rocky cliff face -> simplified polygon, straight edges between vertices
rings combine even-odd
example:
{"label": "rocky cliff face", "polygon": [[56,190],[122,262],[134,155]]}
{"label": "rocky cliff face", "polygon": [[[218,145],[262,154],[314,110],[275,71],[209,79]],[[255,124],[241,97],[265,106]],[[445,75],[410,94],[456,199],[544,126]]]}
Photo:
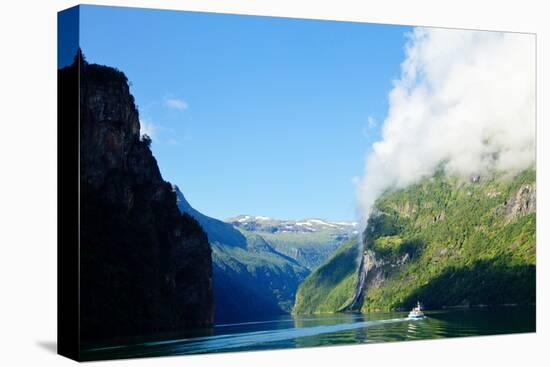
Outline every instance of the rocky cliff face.
{"label": "rocky cliff face", "polygon": [[[80,290],[81,336],[84,341],[169,331],[183,332],[188,328],[211,326],[213,319],[212,272],[210,247],[206,235],[196,221],[188,215],[181,215],[177,207],[175,195],[170,184],[162,179],[157,163],[146,142],[141,141],[138,113],[124,74],[116,69],[80,61],[58,72],[68,75],[80,72],[80,248],[81,270]],[[64,89],[62,76],[59,88]],[[68,125],[77,121],[66,121]]]}
{"label": "rocky cliff face", "polygon": [[505,207],[507,216],[507,222],[511,222],[523,216],[536,212],[536,186],[533,182],[533,184],[525,184],[520,187],[503,205]]}
{"label": "rocky cliff face", "polygon": [[343,309],[347,311],[358,311],[362,305],[365,289],[372,289],[379,288],[383,283],[386,277],[383,267],[384,263],[376,258],[375,253],[371,250],[368,249],[363,252],[358,270],[357,278],[352,300]]}

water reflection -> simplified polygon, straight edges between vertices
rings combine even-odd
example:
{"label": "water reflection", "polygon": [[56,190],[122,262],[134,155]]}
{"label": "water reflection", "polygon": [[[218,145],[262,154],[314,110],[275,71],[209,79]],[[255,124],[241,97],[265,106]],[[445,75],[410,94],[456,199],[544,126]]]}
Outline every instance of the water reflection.
{"label": "water reflection", "polygon": [[274,349],[364,343],[440,338],[476,335],[485,335],[535,331],[535,308],[524,308],[461,310],[426,312],[427,318],[416,320],[409,320],[404,312],[395,312],[364,314],[355,314],[351,313],[332,315],[320,315],[301,317],[293,317],[287,316],[276,320],[248,323],[219,325],[214,328],[213,335],[207,335],[179,338],[173,338],[141,343],[129,343],[106,347],[102,346],[87,349],[83,354],[84,359],[117,358],[204,353]]}

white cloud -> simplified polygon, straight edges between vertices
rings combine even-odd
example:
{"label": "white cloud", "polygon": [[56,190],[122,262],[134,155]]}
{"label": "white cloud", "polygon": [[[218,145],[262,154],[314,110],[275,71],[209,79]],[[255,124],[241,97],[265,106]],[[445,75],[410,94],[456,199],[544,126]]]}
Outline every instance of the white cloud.
{"label": "white cloud", "polygon": [[165,99],[164,97],[164,102],[167,107],[175,109],[180,111],[184,111],[188,108],[188,104],[183,100],[178,98],[166,97]]}
{"label": "white cloud", "polygon": [[141,118],[140,121],[140,136],[144,134],[148,135],[152,140],[156,140],[156,134],[157,126],[151,121],[147,119]]}
{"label": "white cloud", "polygon": [[401,67],[401,78],[394,82],[394,87],[389,96],[389,110],[382,128],[382,140],[373,144],[371,152],[367,155],[364,175],[357,185],[360,214],[363,219],[368,216],[373,203],[384,190],[391,187],[404,187],[432,173],[438,164],[445,162],[445,169],[449,172],[466,176],[484,172],[490,169],[517,171],[533,165],[535,158],[535,40],[533,35],[474,31],[416,28],[410,35],[406,50],[406,58]]}

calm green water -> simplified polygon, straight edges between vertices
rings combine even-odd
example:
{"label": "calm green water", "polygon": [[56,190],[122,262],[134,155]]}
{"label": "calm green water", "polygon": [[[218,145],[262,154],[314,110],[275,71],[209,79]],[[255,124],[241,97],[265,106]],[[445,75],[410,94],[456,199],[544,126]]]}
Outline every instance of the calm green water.
{"label": "calm green water", "polygon": [[535,307],[504,307],[498,308],[434,311],[426,311],[427,318],[416,320],[408,320],[406,312],[396,312],[364,314],[342,314],[315,316],[282,317],[281,319],[249,323],[219,325],[210,330],[203,331],[192,337],[166,339],[149,342],[138,342],[93,346],[84,346],[82,356],[85,360],[124,358],[223,352],[265,350],[350,344],[442,338],[531,332],[535,332]]}

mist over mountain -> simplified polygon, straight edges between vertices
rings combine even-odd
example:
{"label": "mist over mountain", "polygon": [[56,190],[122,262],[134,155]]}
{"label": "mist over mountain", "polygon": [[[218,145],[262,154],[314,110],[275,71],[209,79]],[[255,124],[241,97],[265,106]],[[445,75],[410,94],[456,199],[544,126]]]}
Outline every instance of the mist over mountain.
{"label": "mist over mountain", "polygon": [[535,227],[536,177],[534,169],[535,157],[535,40],[533,35],[429,28],[415,28],[409,37],[400,76],[389,95],[389,110],[382,127],[382,139],[373,145],[366,156],[364,175],[357,182],[357,198],[361,228],[359,241],[347,243],[303,282],[298,291],[294,311],[298,313],[333,312],[351,309],[365,311],[410,307],[419,298],[431,307],[535,302]]}
{"label": "mist over mountain", "polygon": [[448,174],[461,176],[467,179],[474,175],[483,175],[495,171],[506,171],[513,175],[532,166],[535,160],[535,36],[526,34],[427,28],[416,28],[409,36],[405,59],[401,65],[401,74],[389,95],[389,109],[382,128],[382,139],[373,145],[366,158],[364,176],[357,182],[357,193],[359,214],[365,224],[375,200],[387,189],[401,189],[433,175],[441,166]]}

